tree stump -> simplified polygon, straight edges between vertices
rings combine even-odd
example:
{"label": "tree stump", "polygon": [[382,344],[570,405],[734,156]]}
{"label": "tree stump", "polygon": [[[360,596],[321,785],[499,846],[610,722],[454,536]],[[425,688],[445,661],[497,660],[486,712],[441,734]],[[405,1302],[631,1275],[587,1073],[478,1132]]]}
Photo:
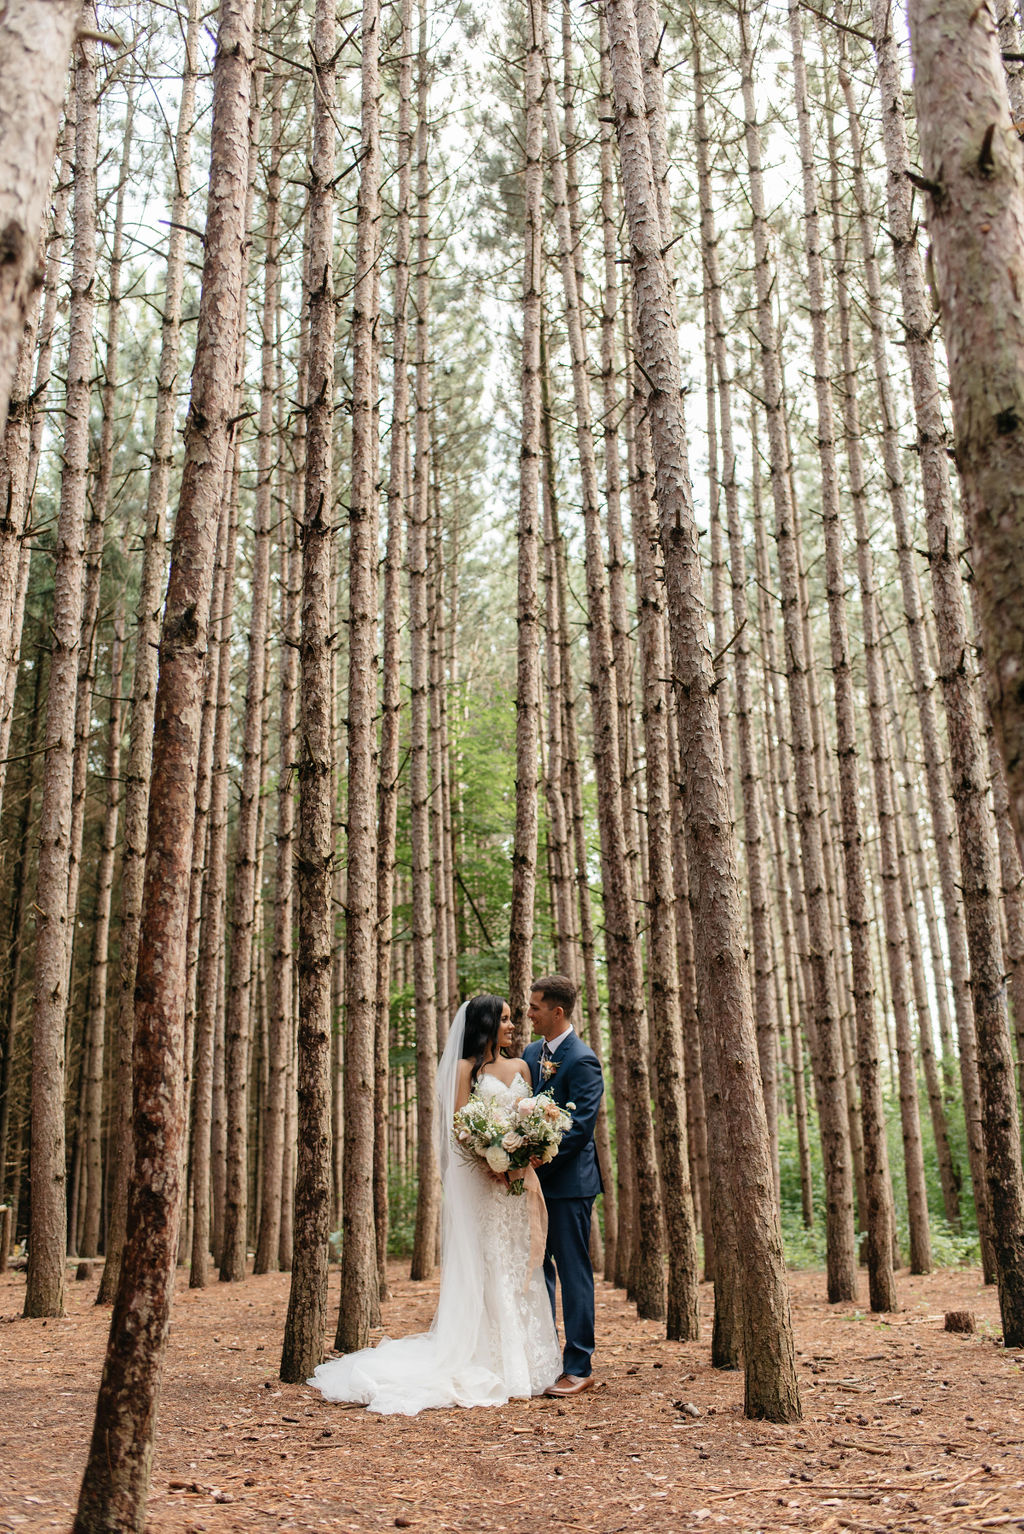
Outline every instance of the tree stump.
{"label": "tree stump", "polygon": [[945,1313],[944,1329],[948,1332],[967,1334],[976,1333],[976,1319],[974,1313],[970,1311],[951,1311]]}
{"label": "tree stump", "polygon": [[89,1279],[92,1274],[92,1263],[86,1260],[81,1260],[77,1266],[75,1276],[76,1281],[81,1281]]}

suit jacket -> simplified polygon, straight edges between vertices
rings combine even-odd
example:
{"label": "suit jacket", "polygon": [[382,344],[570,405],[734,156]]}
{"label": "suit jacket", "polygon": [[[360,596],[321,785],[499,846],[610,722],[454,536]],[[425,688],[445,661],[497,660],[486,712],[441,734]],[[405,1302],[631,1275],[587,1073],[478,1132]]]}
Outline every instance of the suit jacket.
{"label": "suit jacket", "polygon": [[604,1088],[602,1070],[596,1055],[573,1030],[552,1056],[557,1069],[547,1082],[542,1080],[540,1070],[542,1042],[537,1040],[526,1047],[523,1057],[530,1069],[534,1093],[547,1092],[563,1109],[569,1102],[574,1104],[572,1126],[563,1139],[554,1161],[537,1169],[545,1199],[592,1198],[603,1190],[593,1135]]}

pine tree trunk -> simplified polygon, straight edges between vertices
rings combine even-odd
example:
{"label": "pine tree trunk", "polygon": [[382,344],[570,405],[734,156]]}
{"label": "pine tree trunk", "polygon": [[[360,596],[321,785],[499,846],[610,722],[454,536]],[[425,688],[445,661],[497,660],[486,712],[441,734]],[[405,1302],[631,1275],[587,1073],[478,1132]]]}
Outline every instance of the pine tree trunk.
{"label": "pine tree trunk", "polygon": [[[542,328],[542,419],[545,460],[545,514],[550,520],[557,602],[559,682],[564,767],[571,832],[579,917],[579,940],[587,1029],[587,1042],[601,1060],[604,1052],[585,834],[580,757],[568,614],[569,591],[566,549],[560,528],[555,487],[554,452],[545,340]],[[607,1101],[603,1098],[595,1130],[595,1140],[602,1179],[605,1233],[604,1273],[610,1280],[617,1272],[620,1218],[615,1175],[630,1152],[628,1141],[619,1140],[617,1158],[612,1157]]]}
{"label": "pine tree trunk", "polygon": [[96,1303],[114,1302],[124,1237],[131,1155],[131,1055],[134,1026],[134,992],[144,869],[153,719],[157,679],[157,640],[164,587],[166,506],[173,454],[182,296],[185,266],[187,209],[190,188],[191,146],[197,73],[198,0],[189,0],[175,152],[176,180],[170,218],[152,454],[147,492],[142,568],[138,601],[128,750],[125,757],[116,1038],[112,1096],[114,1119],[112,1137],[114,1163],[105,1263]]}
{"label": "pine tree trunk", "polygon": [[90,404],[93,363],[92,323],[95,310],[97,109],[94,43],[81,39],[75,67],[76,130],[74,224],[63,458],[51,622],[52,645],[44,740],[45,756],[35,897],[36,930],[32,1038],[32,1087],[31,1136],[32,1195],[25,1316],[62,1315],[66,1229],[64,1093],[69,936],[68,873],[71,827],[76,692],[81,627]]}
{"label": "pine tree trunk", "polygon": [[96,909],[89,980],[86,1034],[86,1090],[84,1096],[84,1218],[80,1225],[79,1254],[87,1258],[99,1255],[103,1176],[102,1159],[102,1123],[108,963],[114,871],[121,792],[119,767],[121,740],[121,683],[123,662],[124,626],[123,607],[115,614],[110,656],[108,734],[105,764],[106,798],[97,871]]}
{"label": "pine tree trunk", "polygon": [[377,886],[376,1064],[374,1156],[375,1214],[379,1299],[387,1298],[387,1247],[389,1204],[388,1104],[391,989],[401,715],[401,599],[402,533],[409,493],[409,411],[408,326],[411,223],[412,114],[413,69],[412,46],[412,0],[401,0],[401,34],[398,43],[398,187],[395,226],[392,359],[393,377],[388,488],[388,529],[384,571],[381,734],[378,792]]}
{"label": "pine tree trunk", "polygon": [[539,467],[541,446],[540,339],[543,274],[542,223],[543,212],[544,20],[537,0],[530,0],[525,18],[528,31],[523,84],[525,105],[524,239],[522,298],[523,326],[520,378],[521,422],[517,558],[516,792],[509,944],[509,997],[517,1051],[529,1037],[526,1013],[531,984],[538,827],[538,758],[540,727],[540,632],[538,590],[539,550]]}
{"label": "pine tree trunk", "polygon": [[[578,983],[580,975],[580,959],[577,923],[572,898],[572,860],[566,811],[566,797],[563,790],[567,770],[563,724],[564,701],[561,680],[560,633],[560,599],[556,550],[554,536],[554,464],[545,444],[544,459],[543,500],[545,659],[545,688],[547,704],[546,766],[544,781],[548,820],[547,824],[557,969]],[[546,437],[550,417],[545,409],[543,416]]]}
{"label": "pine tree trunk", "polygon": [[373,1173],[377,959],[377,668],[378,455],[376,409],[378,382],[376,331],[379,320],[380,174],[380,12],[378,0],[363,0],[361,34],[361,92],[362,126],[352,325],[352,470],[349,515],[348,807],[345,994],[346,998],[343,1235],[340,1309],[335,1347],[350,1352],[368,1344],[370,1328],[379,1321]]}
{"label": "pine tree trunk", "polygon": [[[873,561],[867,521],[867,486],[863,459],[856,368],[851,330],[851,303],[839,211],[838,156],[831,105],[828,120],[833,220],[834,270],[842,352],[842,395],[850,493],[855,522],[870,730],[872,773],[877,821],[887,960],[899,1066],[899,1089],[908,1208],[911,1272],[930,1272],[930,1237],[917,1089],[916,1063],[911,1032],[906,930],[901,906],[900,867],[891,784],[891,756],[886,723],[886,708]],[[877,1037],[859,1045],[858,1064],[863,1100],[868,1101],[868,1084],[878,1079]],[[891,1206],[886,1241],[890,1252],[894,1236]],[[885,1201],[892,1206],[886,1165]],[[891,1283],[891,1256],[884,1257]]]}
{"label": "pine tree trunk", "polygon": [[[300,562],[291,527],[302,525],[302,473],[288,472],[281,454],[277,478],[279,603],[280,644],[277,681],[280,700],[278,719],[278,765],[276,795],[273,935],[267,989],[267,1085],[263,1104],[260,1208],[253,1274],[278,1271],[282,1213],[284,1136],[290,1047],[294,1030],[293,993],[294,834],[295,830],[294,779],[299,594],[295,583]],[[303,323],[297,381],[299,402],[293,448],[300,463],[305,441],[304,427],[306,327]],[[281,139],[281,92],[276,80],[271,107],[271,139],[277,145]],[[278,268],[274,313],[277,336],[276,391],[280,399],[280,273]],[[278,440],[285,440],[284,421],[278,420]],[[308,297],[305,280],[302,299]]]}
{"label": "pine tree trunk", "polygon": [[[994,31],[988,14],[973,16],[957,3],[942,15],[918,4],[909,10],[916,63],[915,86],[925,171],[942,192],[932,196],[930,213],[937,286],[945,319],[959,463],[973,538],[997,732],[1007,762],[1013,809],[1016,792],[1012,708],[1005,717],[998,691],[1013,673],[1001,660],[1012,644],[1013,585],[1003,586],[996,570],[1012,571],[1014,540],[997,530],[1016,491],[1001,476],[1011,473],[1013,430],[1006,427],[1003,410],[1013,411],[1016,310],[1004,306],[1016,303],[1004,260],[996,254],[1024,223],[1024,184],[1013,160],[997,150],[988,164],[994,134],[1011,135]],[[964,664],[968,638],[945,461],[932,467],[922,444],[930,560],[943,689],[950,740],[974,1006],[992,1234],[1005,1344],[1024,1342],[1024,1188],[998,917],[998,868],[994,832],[986,803],[987,781],[973,679]],[[953,47],[970,95],[950,97],[945,50]],[[959,285],[981,281],[993,310],[991,319]],[[996,231],[977,241],[976,220],[992,220]],[[980,356],[985,356],[986,381],[980,394],[975,380]],[[959,145],[960,161],[941,163],[951,142]],[[942,118],[945,149],[937,151],[937,112]],[[928,485],[928,469],[945,483]]]}
{"label": "pine tree trunk", "polygon": [[827,1290],[830,1303],[854,1299],[856,1274],[853,1216],[853,1175],[839,1008],[833,965],[833,926],[829,906],[809,692],[809,666],[801,618],[800,574],[782,394],[782,376],[772,308],[773,279],[763,187],[760,140],[754,103],[753,60],[746,0],[738,0],[746,144],[752,211],[758,332],[765,414],[767,421],[786,656],[791,741],[807,915],[808,1022],[811,1029],[826,1189]]}
{"label": "pine tree trunk", "polygon": [[136,988],[137,1002],[133,1063],[135,1170],[130,1190],[126,1240],[92,1438],[75,1523],[76,1534],[144,1528],[161,1371],[168,1330],[181,1201],[182,1150],[185,1132],[183,1036],[185,988],[185,939],[192,838],[182,831],[192,823],[218,504],[230,442],[236,330],[243,278],[244,210],[249,151],[248,111],[253,62],[252,0],[222,0],[214,71],[210,184],[203,279],[183,478],[171,555],[171,569],[160,648],[147,859]]}
{"label": "pine tree trunk", "polygon": [[[642,964],[634,912],[630,863],[624,820],[615,670],[599,514],[599,498],[586,351],[578,299],[565,169],[560,152],[554,84],[549,74],[546,90],[547,131],[572,370],[585,531],[585,555],[589,620],[589,652],[594,718],[594,762],[598,793],[610,1010],[615,1048],[616,1032],[623,1052],[624,1075],[629,1097],[629,1132],[636,1161],[636,1228],[644,1233],[631,1255],[630,1277],[639,1315],[660,1320],[666,1313],[660,1185],[649,1106],[651,1091],[647,1057]],[[620,1232],[619,1270],[623,1267]]]}
{"label": "pine tree trunk", "polygon": [[[818,442],[832,674],[834,691],[847,922],[850,935],[864,1153],[864,1171],[870,1302],[873,1311],[891,1311],[897,1307],[892,1261],[894,1236],[869,937],[866,875],[859,801],[858,749],[846,601],[838,472],[835,450],[831,349],[826,321],[827,300],[801,18],[797,0],[789,0],[789,20],[803,187],[805,257],[813,343]],[[914,1196],[924,1185],[918,1126],[917,1157],[908,1155],[912,1174],[920,1170],[920,1184],[911,1177],[911,1201],[915,1218],[928,1217]],[[904,985],[903,1016],[909,1027]],[[907,1146],[908,1120],[904,1115],[904,1141]]]}
{"label": "pine tree trunk", "polygon": [[[230,741],[230,647],[234,607],[234,577],[237,543],[237,494],[226,495],[222,515],[226,516],[223,568],[220,574],[220,603],[211,632],[210,666],[216,665],[217,684],[214,704],[209,813],[197,971],[193,1137],[193,1231],[189,1287],[205,1287],[212,1249],[217,1241],[214,1177],[217,1055],[219,1046],[223,1070],[223,1032],[219,1024],[223,978],[223,943],[227,877],[228,776]],[[198,870],[193,860],[193,879]]]}
{"label": "pine tree trunk", "polygon": [[[60,157],[45,253],[45,277],[42,307],[32,304],[21,340],[5,426],[0,437],[0,805],[5,791],[30,554],[26,533],[30,522],[33,485],[30,478],[33,434],[42,415],[55,317],[67,213],[72,184],[74,120],[66,115],[60,137]],[[37,339],[39,355],[33,387],[33,365],[37,360]]]}
{"label": "pine tree trunk", "polygon": [[[25,929],[29,890],[28,864],[34,799],[37,775],[35,771],[39,733],[43,715],[41,704],[43,675],[45,670],[42,653],[37,651],[34,661],[35,680],[24,770],[23,794],[16,830],[12,836],[13,860],[5,871],[10,887],[10,916],[7,934],[7,960],[0,983],[0,1038],[3,1042],[0,1057],[0,1203],[17,1204],[20,1181],[20,1138],[23,1134],[23,1119],[16,1136],[11,1136],[14,1056],[19,1024],[19,994],[25,946]],[[13,1140],[19,1140],[16,1154],[8,1155]],[[15,1240],[16,1218],[12,1214],[11,1241]],[[9,1161],[13,1170],[8,1180],[6,1171]],[[0,1250],[0,1268],[7,1255]]]}
{"label": "pine tree trunk", "polygon": [[654,1061],[657,1143],[668,1260],[666,1335],[671,1340],[696,1340],[699,1335],[697,1249],[687,1137],[685,1068],[676,943],[675,893],[672,855],[667,686],[668,660],[665,641],[664,590],[656,575],[656,533],[651,502],[653,476],[645,425],[637,433],[639,475],[631,477],[630,492],[636,561],[649,857],[647,904],[650,916],[651,1027]]}
{"label": "pine tree trunk", "polygon": [[434,1269],[440,1195],[433,1142],[434,1099],[437,1051],[437,1021],[430,874],[428,715],[429,711],[427,584],[427,533],[429,517],[429,338],[428,327],[430,243],[429,239],[428,84],[424,0],[420,0],[417,74],[415,312],[415,456],[407,545],[410,652],[410,829],[412,860],[412,904],[417,1116],[417,1199],[411,1277],[416,1281],[430,1277]]}
{"label": "pine tree trunk", "polygon": [[973,924],[983,950],[998,929],[984,930],[986,900],[978,892],[972,865],[976,843],[964,819],[980,811],[981,755],[973,684],[961,671],[967,638],[947,458],[947,440],[932,341],[934,316],[927,296],[908,175],[910,167],[899,56],[892,30],[889,0],[872,0],[872,16],[887,170],[887,217],[901,297],[903,330],[910,369],[925,508],[934,609],[940,629],[941,680],[950,748],[950,771],[959,841],[959,868],[949,810],[950,789],[940,765],[943,759],[930,691],[925,629],[913,571],[913,543],[907,520],[900,517],[903,502],[890,492],[900,558],[901,580],[921,723],[922,745],[947,926],[969,1156],[986,1282],[995,1278],[995,1259],[989,1206],[979,1061],[982,1046],[977,1015],[986,987],[984,961],[976,978],[971,905],[975,905]]}
{"label": "pine tree trunk", "polygon": [[50,187],[69,58],[79,24],[89,26],[93,8],[76,0],[12,0],[0,21],[0,227],[4,230],[3,276],[0,282],[0,422],[5,422],[23,333],[42,280],[38,251]]}
{"label": "pine tree trunk", "polygon": [[[900,813],[894,814],[894,828],[899,865],[900,887],[918,1021],[918,1039],[925,1079],[946,1217],[954,1231],[960,1228],[959,1194],[960,1184],[959,1170],[954,1166],[950,1143],[940,1075],[935,1058],[931,1027],[929,995],[917,922],[918,906]],[[893,804],[897,804],[895,775],[890,766],[891,778],[890,796]],[[890,695],[890,719],[894,715]],[[912,824],[911,828],[916,834],[917,826]]]}
{"label": "pine tree trunk", "polygon": [[770,815],[786,961],[795,1112],[797,1128],[803,1224],[809,1230],[815,1222],[804,1066],[803,1021],[807,1012],[807,980],[805,962],[808,949],[806,910],[797,846],[795,805],[783,716],[781,673],[777,653],[775,626],[769,596],[773,589],[761,498],[760,457],[756,402],[752,403],[750,426],[751,448],[751,482],[759,624],[765,703],[766,757],[769,765]]}
{"label": "pine tree trunk", "polygon": [[263,728],[270,575],[270,543],[272,510],[274,367],[274,322],[278,285],[278,206],[280,191],[280,140],[272,133],[265,203],[264,238],[264,280],[261,337],[261,375],[247,672],[242,733],[242,762],[231,899],[231,920],[227,964],[229,979],[225,1027],[226,1161],[223,1241],[219,1281],[239,1282],[245,1277],[248,1221],[248,1150],[250,1022],[252,999],[253,948],[258,892],[256,877],[263,742]]}
{"label": "pine tree trunk", "polygon": [[[331,1190],[331,1111],[330,1107],[333,826],[334,797],[332,720],[330,590],[332,581],[334,356],[335,344],[334,254],[336,47],[335,9],[332,0],[317,0],[310,36],[313,77],[313,135],[308,202],[309,340],[306,393],[306,443],[299,664],[299,811],[295,861],[298,910],[297,1164],[295,1174],[291,1281],[280,1372],[283,1382],[303,1381],[322,1360],[327,1316],[328,1245]],[[292,1141],[285,1134],[286,1157]]]}
{"label": "pine tree trunk", "polygon": [[701,569],[686,460],[678,352],[649,139],[643,123],[643,88],[635,19],[628,0],[607,0],[614,101],[636,297],[638,358],[651,389],[648,399],[679,716],[680,747],[688,763],[702,764],[687,775],[685,794],[687,846],[697,963],[705,1001],[701,1043],[716,1054],[732,1152],[730,1189],[737,1228],[744,1233],[738,1254],[743,1281],[745,1408],[749,1416],[789,1422],[800,1413],[778,1214],[774,1199],[770,1149],[762,1095],[739,903],[736,859],[723,766],[703,597]]}
{"label": "pine tree trunk", "polygon": [[[695,90],[695,131],[701,211],[701,243],[713,346],[713,371],[717,378],[717,397],[721,436],[722,477],[729,539],[736,725],[743,804],[743,819],[753,955],[754,996],[759,1062],[772,1154],[776,1199],[779,1193],[779,1165],[775,1055],[777,1027],[767,872],[765,865],[760,788],[753,736],[745,556],[740,514],[732,418],[731,387],[717,235],[714,216],[699,31],[695,18],[690,18]],[[725,650],[729,640],[716,634],[718,652]],[[721,714],[722,689],[718,687]],[[727,769],[727,786],[732,779]]]}

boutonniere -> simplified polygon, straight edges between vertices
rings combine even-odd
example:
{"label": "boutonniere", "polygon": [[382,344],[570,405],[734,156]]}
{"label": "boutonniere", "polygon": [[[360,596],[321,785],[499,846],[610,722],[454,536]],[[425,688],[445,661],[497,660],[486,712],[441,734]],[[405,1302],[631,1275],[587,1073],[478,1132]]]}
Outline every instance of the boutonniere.
{"label": "boutonniere", "polygon": [[544,1081],[550,1081],[558,1070],[559,1066],[559,1062],[552,1060],[543,1060],[541,1063],[541,1074]]}

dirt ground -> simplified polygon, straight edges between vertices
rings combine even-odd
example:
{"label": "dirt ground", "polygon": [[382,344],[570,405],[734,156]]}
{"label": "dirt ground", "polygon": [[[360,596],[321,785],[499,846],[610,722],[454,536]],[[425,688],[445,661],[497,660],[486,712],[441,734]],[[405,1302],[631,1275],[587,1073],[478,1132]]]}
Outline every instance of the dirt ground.
{"label": "dirt ground", "polygon": [[[805,1420],[780,1428],[742,1418],[742,1375],[710,1370],[707,1343],[666,1343],[654,1323],[637,1321],[621,1293],[604,1284],[598,1290],[597,1388],[568,1404],[540,1398],[495,1409],[432,1411],[413,1418],[383,1418],[325,1401],[306,1387],[284,1387],[276,1377],[289,1280],[280,1274],[192,1292],[179,1281],[163,1392],[148,1522],[151,1531],[346,1531],[363,1534],[396,1528],[474,1534],[534,1534],[539,1527],[616,1534],[707,1529],[903,1531],[1024,1528],[1024,1357],[999,1347],[996,1297],[973,1269],[899,1277],[901,1312],[880,1320],[862,1306],[826,1306],[821,1273],[792,1274],[793,1304]],[[93,1305],[98,1278],[69,1283],[68,1315],[60,1321],[22,1321],[23,1276],[0,1276],[0,1531],[68,1529],[85,1455],[108,1317]],[[397,1263],[385,1318],[391,1335],[424,1328],[433,1312],[436,1287],[411,1284]],[[962,1337],[943,1331],[944,1310],[974,1310],[979,1332]],[[702,1292],[702,1325],[709,1338],[711,1293]]]}

